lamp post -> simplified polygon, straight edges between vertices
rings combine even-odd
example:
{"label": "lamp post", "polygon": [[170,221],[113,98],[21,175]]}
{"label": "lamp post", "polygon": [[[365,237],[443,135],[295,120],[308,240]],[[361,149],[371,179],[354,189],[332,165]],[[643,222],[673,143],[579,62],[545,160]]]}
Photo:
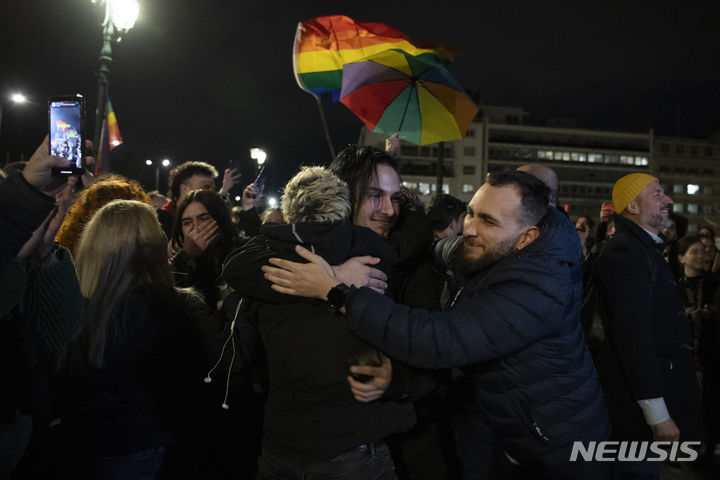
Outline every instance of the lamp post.
{"label": "lamp post", "polygon": [[[160,165],[167,168],[171,163],[169,159],[163,159],[162,161],[158,161],[154,164],[156,165],[155,172],[155,190],[159,190],[159,183]],[[153,166],[154,162],[148,158],[145,163],[149,166]]]}
{"label": "lamp post", "polygon": [[[27,98],[23,94],[19,93],[15,93],[9,96],[9,100],[10,98],[10,103],[15,104],[23,104],[27,102]],[[5,102],[0,101],[0,145],[2,140],[2,127],[3,113]],[[8,156],[9,158],[9,151]]]}
{"label": "lamp post", "polygon": [[133,27],[139,12],[139,6],[136,0],[99,0],[105,4],[105,18],[102,24],[103,30],[103,43],[99,59],[98,76],[98,98],[96,110],[96,120],[94,136],[95,148],[99,147],[100,138],[102,127],[102,121],[104,117],[107,103],[110,66],[112,59],[112,40],[119,42],[121,39],[120,35],[128,31]]}

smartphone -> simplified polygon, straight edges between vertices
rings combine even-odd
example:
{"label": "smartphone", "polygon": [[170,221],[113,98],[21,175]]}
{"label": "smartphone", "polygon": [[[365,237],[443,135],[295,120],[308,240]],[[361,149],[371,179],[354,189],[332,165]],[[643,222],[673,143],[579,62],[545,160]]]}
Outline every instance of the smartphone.
{"label": "smartphone", "polygon": [[48,101],[48,110],[50,145],[50,154],[67,159],[67,166],[60,168],[55,168],[54,173],[64,175],[71,175],[82,174],[84,170],[85,144],[85,99],[81,94],[70,96],[53,96]]}
{"label": "smartphone", "polygon": [[233,169],[239,172],[241,167],[241,161],[239,160],[233,159],[229,159],[228,164],[228,168]]}
{"label": "smartphone", "polygon": [[262,191],[262,189],[264,186],[266,179],[266,175],[265,168],[264,164],[261,168],[261,169],[253,183],[254,183],[254,187],[255,195],[259,195]]}

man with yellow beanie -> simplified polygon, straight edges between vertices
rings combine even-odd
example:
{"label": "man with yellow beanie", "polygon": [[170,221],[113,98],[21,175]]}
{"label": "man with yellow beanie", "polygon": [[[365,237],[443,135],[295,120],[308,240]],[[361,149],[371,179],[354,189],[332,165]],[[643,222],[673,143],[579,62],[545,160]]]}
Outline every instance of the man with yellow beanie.
{"label": "man with yellow beanie", "polygon": [[[669,212],[673,202],[665,193],[657,178],[644,173],[632,173],[621,178],[615,183],[612,194],[616,234],[608,241],[595,265],[597,284],[603,302],[605,339],[600,345],[595,356],[596,367],[604,390],[613,429],[613,439],[631,441],[671,441],[699,439],[697,412],[699,408],[697,389],[688,348],[690,327],[684,312],[684,306],[670,268],[663,258],[663,239],[660,235],[661,230],[670,225]],[[615,463],[614,468],[619,476],[634,472],[621,478],[660,478],[660,461]]]}

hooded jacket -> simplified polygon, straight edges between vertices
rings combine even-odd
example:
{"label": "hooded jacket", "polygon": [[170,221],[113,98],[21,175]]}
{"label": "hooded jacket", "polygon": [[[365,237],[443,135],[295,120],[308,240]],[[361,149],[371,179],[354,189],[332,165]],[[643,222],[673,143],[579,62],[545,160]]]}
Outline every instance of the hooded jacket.
{"label": "hooded jacket", "polygon": [[[469,378],[473,389],[469,409],[472,415],[484,417],[501,447],[513,458],[526,465],[560,466],[568,463],[573,441],[606,440],[610,432],[604,400],[590,354],[585,346],[579,318],[581,290],[582,249],[573,227],[563,215],[550,208],[542,221],[542,232],[534,242],[469,278],[447,312],[435,312],[398,305],[366,288],[356,290],[347,303],[347,325],[356,334],[401,361],[422,368],[439,368],[460,367]],[[445,269],[452,271],[454,258],[462,251],[463,239],[459,237],[438,242],[435,253],[443,256]]]}
{"label": "hooded jacket", "polygon": [[394,255],[388,243],[371,230],[343,223],[264,224],[259,235],[228,256],[223,269],[224,279],[247,301],[249,315],[257,322],[267,356],[270,388],[266,405],[263,446],[267,450],[306,461],[326,460],[346,452],[362,444],[382,440],[390,434],[405,431],[415,424],[415,414],[412,402],[383,399],[368,403],[355,401],[347,382],[349,360],[361,354],[377,355],[375,350],[359,340],[346,329],[343,320],[332,313],[325,302],[280,294],[271,289],[260,268],[272,256],[299,262],[306,262],[293,251],[298,244],[322,256],[332,265],[337,265],[354,256],[372,255],[383,259],[377,267],[386,272],[394,262]]}

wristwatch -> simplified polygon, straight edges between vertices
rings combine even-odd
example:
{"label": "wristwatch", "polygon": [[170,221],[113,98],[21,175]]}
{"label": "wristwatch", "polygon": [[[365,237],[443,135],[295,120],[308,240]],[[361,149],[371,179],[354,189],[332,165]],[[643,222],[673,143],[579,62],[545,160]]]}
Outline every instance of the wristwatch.
{"label": "wristwatch", "polygon": [[344,307],[347,301],[349,293],[350,293],[352,288],[342,283],[339,284],[330,289],[327,295],[327,301],[330,309],[334,314],[339,315],[342,307]]}

